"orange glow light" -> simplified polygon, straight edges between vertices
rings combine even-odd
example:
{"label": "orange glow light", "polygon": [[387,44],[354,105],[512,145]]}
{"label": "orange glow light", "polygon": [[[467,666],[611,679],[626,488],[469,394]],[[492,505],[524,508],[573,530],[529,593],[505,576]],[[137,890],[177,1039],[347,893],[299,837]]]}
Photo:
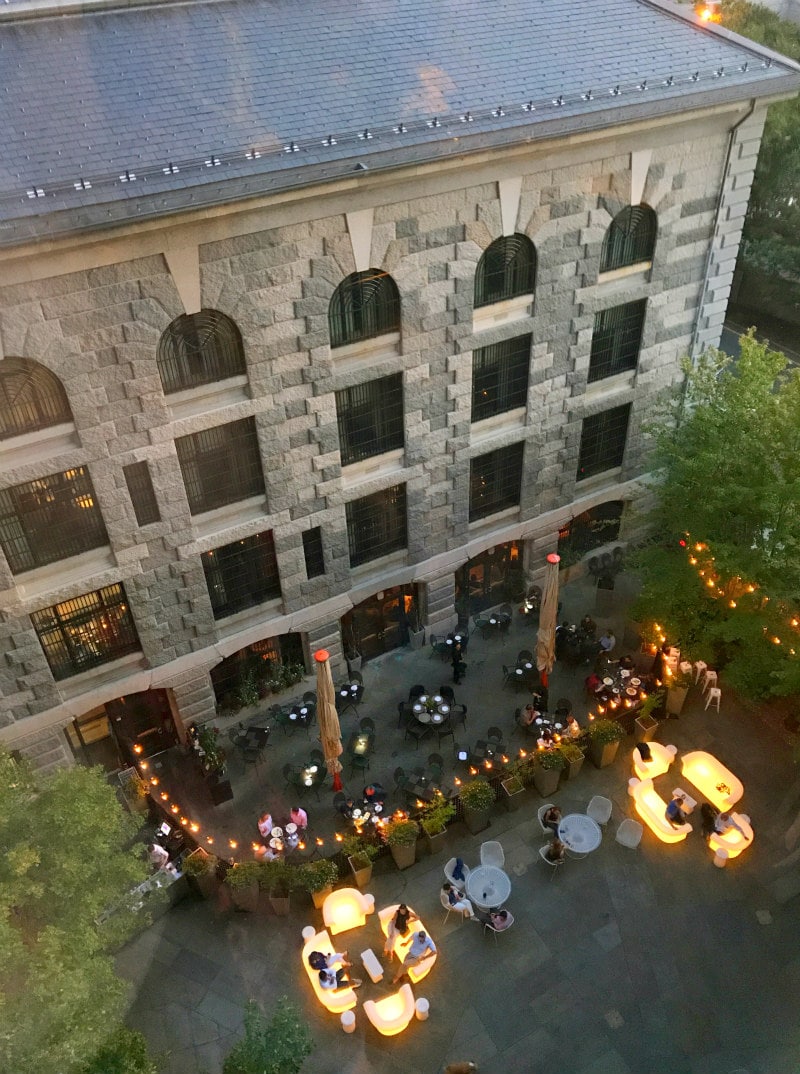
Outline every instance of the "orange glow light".
{"label": "orange glow light", "polygon": [[190,829],[193,833],[197,833],[199,831],[200,827],[196,822],[192,822],[190,825]]}
{"label": "orange glow light", "polygon": [[137,754],[141,754],[143,751],[143,746],[137,743],[133,747],[134,752]]}
{"label": "orange glow light", "polygon": [[229,847],[233,850],[237,849],[238,845],[237,841],[233,840],[229,840]]}
{"label": "orange glow light", "polygon": [[162,801],[167,802],[169,797],[167,793],[165,792],[160,792],[160,797]]}
{"label": "orange glow light", "polygon": [[171,807],[171,811],[174,815],[179,813],[179,807],[175,804],[174,803]]}

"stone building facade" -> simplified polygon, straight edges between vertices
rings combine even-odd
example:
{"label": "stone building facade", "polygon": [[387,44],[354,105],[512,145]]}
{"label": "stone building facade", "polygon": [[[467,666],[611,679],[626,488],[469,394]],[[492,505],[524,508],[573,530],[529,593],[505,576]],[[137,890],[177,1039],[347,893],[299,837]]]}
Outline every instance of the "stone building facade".
{"label": "stone building facade", "polygon": [[[11,493],[0,525],[0,738],[44,767],[73,761],[65,731],[118,698],[163,690],[179,732],[188,722],[212,719],[221,691],[211,672],[247,647],[287,637],[304,660],[323,645],[342,671],[352,609],[395,591],[422,614],[427,631],[446,633],[458,620],[457,592],[474,562],[503,548],[532,584],[573,519],[609,504],[622,504],[613,536],[623,543],[646,527],[648,495],[643,424],[666,391],[680,379],[680,360],[719,340],[767,103],[739,99],[654,120],[634,121],[396,168],[207,207],[34,242],[12,243],[0,255],[0,367],[46,370],[62,384],[70,413],[55,423],[0,439],[0,496]],[[71,482],[90,478],[82,503],[102,527],[90,547],[29,567],[14,558],[23,497],[53,475]],[[244,367],[178,391],[165,389],[164,342],[173,326],[211,311],[230,320],[239,334]],[[402,445],[343,463],[341,416],[348,393],[379,381],[401,387]],[[331,310],[338,289],[357,272],[393,280],[399,297],[399,329],[332,347]],[[491,244],[525,236],[535,254],[531,292],[476,306],[476,273]],[[513,342],[526,353],[527,387],[476,419],[476,365]],[[269,583],[234,608],[215,588],[213,556],[234,557],[237,543],[269,558]],[[656,231],[647,256],[601,271],[613,220],[639,205],[654,215]],[[247,452],[257,454],[257,467],[228,502],[203,497],[204,468],[234,484]],[[483,488],[502,487],[498,511],[479,508]],[[610,363],[597,367],[599,331],[610,333]],[[630,332],[641,331],[621,368],[613,358]],[[601,317],[617,307],[634,313],[621,327]],[[366,505],[361,537],[354,504]],[[405,542],[395,530],[405,514]]]}

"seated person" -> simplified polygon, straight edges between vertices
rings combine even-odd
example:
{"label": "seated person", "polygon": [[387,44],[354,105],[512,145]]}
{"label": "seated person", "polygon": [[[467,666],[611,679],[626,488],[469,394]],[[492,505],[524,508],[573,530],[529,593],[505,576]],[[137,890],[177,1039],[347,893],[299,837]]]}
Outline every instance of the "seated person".
{"label": "seated person", "polygon": [[407,953],[392,982],[394,984],[407,973],[409,969],[436,954],[436,947],[432,940],[424,931],[421,930],[413,934],[411,944]]}
{"label": "seated person", "polygon": [[351,980],[345,968],[341,968],[337,970],[323,969],[319,970],[319,983],[322,988],[328,990],[333,990],[347,988],[359,988],[363,982],[359,979],[353,979]]}
{"label": "seated person", "polygon": [[537,744],[540,748],[547,749],[552,748],[554,745],[553,733],[550,728],[546,727],[542,729],[540,737],[537,742]]}
{"label": "seated person", "polygon": [[684,813],[682,807],[685,800],[684,795],[678,795],[670,801],[665,810],[665,815],[667,819],[673,827],[678,827],[687,822],[687,814]]}
{"label": "seated person", "polygon": [[716,832],[716,822],[719,815],[719,811],[714,806],[707,802],[702,802],[700,809],[702,820],[702,834],[708,838]]}
{"label": "seated person", "polygon": [[347,819],[352,819],[353,811],[356,806],[355,800],[349,797],[344,800],[345,801],[339,803],[337,807],[338,811]]}
{"label": "seated person", "polygon": [[619,669],[632,672],[635,668],[635,664],[629,653],[620,658],[618,665]]}
{"label": "seated person", "polygon": [[595,638],[597,626],[594,620],[587,614],[581,621],[579,625],[579,630],[584,637],[591,638]]}
{"label": "seated person", "polygon": [[490,922],[496,931],[502,931],[508,927],[512,923],[506,910],[502,909],[497,911],[491,911],[489,915]]}
{"label": "seated person", "polygon": [[745,832],[737,822],[733,818],[730,812],[720,812],[716,818],[714,826],[717,833],[722,834],[732,828],[736,829],[745,837]]}
{"label": "seated person", "polygon": [[543,824],[553,830],[556,834],[562,817],[562,812],[558,806],[552,805],[545,812],[542,818]]}
{"label": "seated person", "polygon": [[531,701],[520,711],[519,720],[520,725],[529,727],[537,717],[541,715],[540,711],[535,706]]}
{"label": "seated person", "polygon": [[409,931],[409,924],[413,921],[419,920],[416,914],[409,910],[405,904],[401,903],[398,908],[388,927],[386,941],[384,949],[384,954],[392,958],[394,943],[398,937],[405,937]]}
{"label": "seated person", "polygon": [[545,853],[546,860],[553,862],[559,862],[565,860],[565,853],[566,849],[563,843],[556,837],[550,844]]}
{"label": "seated person", "polygon": [[379,782],[374,782],[363,788],[364,800],[366,804],[377,804],[382,805],[386,802],[387,792]]}
{"label": "seated person", "polygon": [[648,763],[652,760],[652,752],[647,742],[642,742],[637,744],[635,748],[638,752],[641,762]]}
{"label": "seated person", "polygon": [[582,730],[574,716],[571,714],[566,717],[566,733],[569,737],[574,739],[580,737]]}
{"label": "seated person", "polygon": [[610,629],[600,637],[598,644],[600,653],[608,655],[612,652],[616,644],[616,639],[613,631]]}
{"label": "seated person", "polygon": [[459,912],[466,918],[470,919],[475,918],[475,912],[471,902],[449,882],[445,882],[442,888],[442,890],[451,908]]}
{"label": "seated person", "polygon": [[586,691],[590,693],[597,693],[603,689],[604,685],[602,679],[595,670],[584,680]]}
{"label": "seated person", "polygon": [[308,817],[305,810],[298,806],[293,806],[290,812],[290,822],[295,824],[299,830],[303,831],[308,827]]}
{"label": "seated person", "polygon": [[268,840],[272,831],[273,823],[271,815],[267,812],[264,812],[258,819],[257,823],[259,832],[262,840]]}

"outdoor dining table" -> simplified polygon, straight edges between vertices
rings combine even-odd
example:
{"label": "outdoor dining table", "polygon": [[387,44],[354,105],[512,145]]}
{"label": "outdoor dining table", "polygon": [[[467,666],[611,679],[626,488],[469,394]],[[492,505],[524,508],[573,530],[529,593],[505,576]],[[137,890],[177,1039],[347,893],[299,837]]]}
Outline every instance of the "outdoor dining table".
{"label": "outdoor dining table", "polygon": [[303,727],[307,729],[315,714],[315,706],[310,704],[298,704],[293,704],[288,713],[288,717],[291,722]]}
{"label": "outdoor dining table", "polygon": [[586,814],[568,814],[561,819],[558,828],[558,837],[567,848],[577,854],[587,854],[598,848],[602,841],[602,831],[599,824]]}
{"label": "outdoor dining table", "polygon": [[470,752],[470,760],[474,762],[483,763],[487,761],[492,761],[498,756],[502,756],[505,752],[505,747],[503,743],[495,740],[478,740],[473,748]]}
{"label": "outdoor dining table", "polygon": [[441,725],[446,719],[450,712],[450,704],[440,695],[422,695],[412,702],[412,710],[414,717],[421,725]]}
{"label": "outdoor dining table", "polygon": [[359,683],[354,682],[352,683],[344,683],[335,688],[335,701],[338,712],[342,714],[349,708],[356,708],[360,702],[363,694],[363,685]]}
{"label": "outdoor dining table", "polygon": [[466,891],[470,900],[482,910],[486,910],[499,908],[508,900],[511,890],[511,882],[509,877],[500,867],[484,865],[472,869],[466,879]]}
{"label": "outdoor dining table", "polygon": [[447,645],[451,646],[457,642],[462,645],[462,650],[468,643],[468,636],[466,633],[456,632],[452,632],[447,635],[445,640]]}
{"label": "outdoor dining table", "polygon": [[409,797],[415,797],[424,802],[431,802],[439,791],[447,799],[455,796],[457,790],[451,783],[443,781],[440,776],[435,778],[427,772],[421,773],[412,773],[411,781],[405,789]]}
{"label": "outdoor dining table", "polygon": [[369,755],[372,751],[374,740],[374,736],[373,732],[353,731],[348,742],[347,751],[350,756],[364,756]]}

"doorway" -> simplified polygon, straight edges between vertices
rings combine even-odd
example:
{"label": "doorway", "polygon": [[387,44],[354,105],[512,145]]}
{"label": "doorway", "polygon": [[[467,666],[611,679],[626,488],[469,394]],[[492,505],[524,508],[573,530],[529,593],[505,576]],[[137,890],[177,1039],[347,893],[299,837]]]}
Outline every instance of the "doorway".
{"label": "doorway", "polygon": [[178,743],[179,739],[166,689],[155,689],[124,696],[108,702],[75,719],[65,730],[69,743],[78,762],[87,766],[99,765],[109,772],[113,772],[161,752]]}
{"label": "doorway", "polygon": [[522,544],[515,541],[495,546],[470,560],[455,572],[456,608],[461,626],[466,625],[470,617],[502,601],[515,599],[520,584],[518,576],[522,575]]}
{"label": "doorway", "polygon": [[407,644],[409,640],[409,624],[413,622],[420,607],[419,602],[418,585],[408,584],[380,591],[370,598],[357,605],[340,620],[345,653],[349,658],[358,653],[366,661]]}

